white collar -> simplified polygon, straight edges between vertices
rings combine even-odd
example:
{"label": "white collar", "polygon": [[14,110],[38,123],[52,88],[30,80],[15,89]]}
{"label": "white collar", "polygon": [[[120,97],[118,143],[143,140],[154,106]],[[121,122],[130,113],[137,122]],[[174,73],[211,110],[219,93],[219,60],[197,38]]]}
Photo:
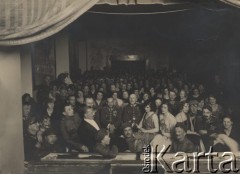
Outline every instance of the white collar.
{"label": "white collar", "polygon": [[101,130],[100,129],[98,125],[95,121],[96,120],[84,118],[84,120],[92,126],[97,130]]}

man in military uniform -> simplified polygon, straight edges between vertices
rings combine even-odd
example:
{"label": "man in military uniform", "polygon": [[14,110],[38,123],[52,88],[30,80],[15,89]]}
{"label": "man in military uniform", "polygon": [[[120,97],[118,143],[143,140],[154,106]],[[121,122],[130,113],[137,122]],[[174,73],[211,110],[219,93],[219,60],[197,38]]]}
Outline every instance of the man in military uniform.
{"label": "man in military uniform", "polygon": [[139,124],[140,120],[141,122],[142,115],[140,109],[141,108],[137,105],[136,101],[137,103],[137,98],[135,94],[131,94],[129,98],[129,103],[128,105],[124,107],[123,111],[122,118],[123,123],[127,122],[131,123],[135,123]]}
{"label": "man in military uniform", "polygon": [[113,134],[117,128],[121,125],[121,109],[114,105],[113,97],[112,99],[111,97],[107,99],[107,106],[103,107],[103,108],[101,112],[101,125],[103,128],[107,128],[110,132],[110,134]]}

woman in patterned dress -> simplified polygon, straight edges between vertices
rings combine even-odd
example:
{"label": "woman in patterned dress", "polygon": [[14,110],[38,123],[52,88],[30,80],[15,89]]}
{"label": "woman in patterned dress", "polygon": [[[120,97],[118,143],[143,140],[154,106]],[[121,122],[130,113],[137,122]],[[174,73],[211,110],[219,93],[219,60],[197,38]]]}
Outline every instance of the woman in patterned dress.
{"label": "woman in patterned dress", "polygon": [[159,132],[159,123],[157,115],[154,112],[154,105],[150,103],[147,103],[145,106],[145,112],[142,119],[139,124],[138,127],[139,129],[142,133],[142,137],[145,145],[149,145],[150,143],[158,132]]}

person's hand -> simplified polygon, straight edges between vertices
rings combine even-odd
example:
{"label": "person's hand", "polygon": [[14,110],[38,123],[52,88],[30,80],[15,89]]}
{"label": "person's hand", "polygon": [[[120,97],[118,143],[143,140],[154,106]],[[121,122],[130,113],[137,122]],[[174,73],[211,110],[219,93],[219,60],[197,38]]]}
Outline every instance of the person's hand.
{"label": "person's hand", "polygon": [[85,152],[89,152],[89,150],[87,146],[83,145],[81,148],[82,151]]}
{"label": "person's hand", "polygon": [[109,127],[110,134],[113,134],[116,128],[115,127],[113,124],[110,124]]}
{"label": "person's hand", "polygon": [[141,139],[142,137],[142,133],[141,132],[137,132],[133,134],[133,137],[136,139]]}
{"label": "person's hand", "polygon": [[216,133],[213,133],[209,136],[215,139],[218,139],[219,137],[220,136]]}
{"label": "person's hand", "polygon": [[41,143],[39,142],[38,141],[35,145],[35,147],[39,149],[40,147],[41,149]]}
{"label": "person's hand", "polygon": [[189,134],[200,135],[198,133],[190,130],[187,130],[187,134]]}
{"label": "person's hand", "polygon": [[142,128],[138,125],[140,124],[136,124],[136,125],[138,129]]}
{"label": "person's hand", "polygon": [[42,143],[43,141],[42,133],[39,131],[37,134],[37,139],[39,143]]}
{"label": "person's hand", "polygon": [[201,130],[198,132],[202,135],[203,135],[207,134],[207,130]]}
{"label": "person's hand", "polygon": [[141,127],[137,124],[136,125],[140,132],[145,132],[145,129]]}
{"label": "person's hand", "polygon": [[147,129],[141,128],[138,129],[143,133],[145,133],[145,130]]}

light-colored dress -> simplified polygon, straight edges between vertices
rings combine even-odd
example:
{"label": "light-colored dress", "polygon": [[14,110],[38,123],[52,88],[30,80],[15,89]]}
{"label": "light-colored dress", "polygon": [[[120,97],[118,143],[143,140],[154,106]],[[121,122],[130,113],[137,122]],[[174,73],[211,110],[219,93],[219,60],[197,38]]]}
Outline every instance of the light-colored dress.
{"label": "light-colored dress", "polygon": [[177,122],[175,117],[170,113],[168,112],[165,116],[161,114],[160,117],[160,130],[165,133],[169,133],[171,134]]}
{"label": "light-colored dress", "polygon": [[[162,134],[157,134],[151,142],[150,145],[154,147],[155,151],[159,152],[160,151],[161,151],[163,147],[167,148],[172,143],[171,138],[171,133],[172,133],[177,122],[175,117],[172,114],[168,113],[165,115],[160,114],[160,129]],[[166,134],[167,132],[168,136],[164,135],[165,132]],[[169,147],[169,149],[168,152],[170,149]]]}

